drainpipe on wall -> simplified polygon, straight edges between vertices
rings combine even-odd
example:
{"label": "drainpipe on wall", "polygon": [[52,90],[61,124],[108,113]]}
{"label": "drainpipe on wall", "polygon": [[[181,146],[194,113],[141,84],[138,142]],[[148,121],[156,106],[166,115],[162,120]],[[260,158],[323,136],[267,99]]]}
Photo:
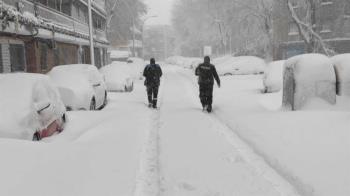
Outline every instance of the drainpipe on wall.
{"label": "drainpipe on wall", "polygon": [[93,30],[92,13],[91,0],[88,0],[88,6],[89,22],[89,29],[90,45],[90,54],[91,64],[94,65],[95,65],[94,52],[93,34]]}

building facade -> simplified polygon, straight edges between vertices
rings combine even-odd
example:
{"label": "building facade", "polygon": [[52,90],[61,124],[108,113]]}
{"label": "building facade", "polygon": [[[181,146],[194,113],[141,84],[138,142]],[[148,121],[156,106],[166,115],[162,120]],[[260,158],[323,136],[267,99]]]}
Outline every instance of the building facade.
{"label": "building facade", "polygon": [[[88,9],[87,0],[1,0],[0,3],[0,71],[4,73],[22,71],[34,73],[46,73],[54,66],[68,64],[84,63],[90,64],[89,32],[88,21]],[[106,14],[104,0],[95,0],[93,3],[93,10],[94,44],[95,66],[100,67],[107,63],[107,49],[109,45],[106,36]]]}
{"label": "building facade", "polygon": [[[337,53],[346,53],[350,52],[350,1],[346,0],[319,0],[316,6],[315,12],[316,18],[316,24],[314,28],[328,46]],[[276,44],[275,46],[274,59],[278,60],[281,59],[285,59],[300,54],[306,53],[305,45],[299,34],[297,26],[291,19],[288,9],[285,4],[275,3],[276,14],[274,21],[274,40]],[[294,2],[294,8],[297,13],[302,13],[304,8],[300,1],[296,0]]]}

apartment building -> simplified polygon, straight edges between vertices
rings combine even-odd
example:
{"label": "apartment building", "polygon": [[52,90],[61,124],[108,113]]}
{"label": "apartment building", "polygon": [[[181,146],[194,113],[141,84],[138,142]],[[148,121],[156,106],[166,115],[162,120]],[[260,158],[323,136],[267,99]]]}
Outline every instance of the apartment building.
{"label": "apartment building", "polygon": [[[88,15],[88,5],[87,0],[0,0],[0,72],[4,73],[22,71],[36,73],[46,73],[54,66],[66,64],[87,63],[91,63],[90,57]],[[107,49],[109,45],[107,38],[105,26],[106,22],[105,0],[94,0],[92,4],[93,8],[92,12],[94,32],[94,47],[95,66],[100,67],[107,63]]]}
{"label": "apartment building", "polygon": [[[319,0],[316,6],[315,17],[316,15],[315,31],[320,35],[327,45],[337,53],[346,53],[350,52],[350,1],[346,0]],[[277,49],[275,50],[274,59],[285,59],[296,55],[306,53],[305,45],[299,34],[297,26],[292,20],[286,6],[276,3],[275,8],[283,11],[274,11],[277,13],[274,22],[274,37]],[[295,0],[293,6],[297,13],[301,14],[305,11],[305,7],[297,0]]]}

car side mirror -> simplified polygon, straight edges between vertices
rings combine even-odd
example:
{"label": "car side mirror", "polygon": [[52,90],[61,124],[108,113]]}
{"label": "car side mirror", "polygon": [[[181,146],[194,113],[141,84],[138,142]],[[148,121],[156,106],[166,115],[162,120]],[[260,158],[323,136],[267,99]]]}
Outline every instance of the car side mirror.
{"label": "car side mirror", "polygon": [[51,103],[47,101],[43,102],[37,103],[35,105],[36,112],[39,114],[40,114],[51,106]]}
{"label": "car side mirror", "polygon": [[93,87],[96,87],[94,88],[101,86],[101,83],[97,83],[99,84],[94,84]]}

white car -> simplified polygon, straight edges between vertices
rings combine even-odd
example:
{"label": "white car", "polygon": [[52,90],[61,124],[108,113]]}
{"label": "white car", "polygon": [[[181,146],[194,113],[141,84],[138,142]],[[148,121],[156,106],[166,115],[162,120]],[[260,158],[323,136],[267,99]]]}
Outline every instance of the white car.
{"label": "white car", "polygon": [[39,74],[19,73],[13,73],[9,74],[0,74],[0,109],[0,138],[7,138],[32,140],[40,140],[41,138],[48,137],[63,130],[65,120],[65,113],[66,111],[59,94],[57,90],[46,75]]}
{"label": "white car", "polygon": [[111,64],[103,67],[99,70],[104,76],[106,81],[107,89],[108,91],[115,92],[129,92],[133,91],[134,85],[134,81],[131,68],[130,67],[127,63],[123,62],[118,62],[116,61]]}
{"label": "white car", "polygon": [[215,59],[214,59],[213,63],[216,67],[217,71],[219,75],[248,75],[263,74],[266,67],[266,64],[264,60],[258,57],[252,56],[240,56],[234,57],[230,56],[227,56]]}
{"label": "white car", "polygon": [[61,95],[63,102],[68,110],[94,110],[103,108],[107,103],[107,91],[105,82],[103,77],[98,70],[94,65],[80,64],[75,64],[71,65],[63,65],[54,67],[48,74],[54,83],[57,87]]}
{"label": "white car", "polygon": [[283,60],[279,61],[274,61],[268,64],[264,73],[263,81],[264,87],[264,92],[266,93],[270,93],[277,92],[281,90],[283,85],[283,69],[285,61]]}

